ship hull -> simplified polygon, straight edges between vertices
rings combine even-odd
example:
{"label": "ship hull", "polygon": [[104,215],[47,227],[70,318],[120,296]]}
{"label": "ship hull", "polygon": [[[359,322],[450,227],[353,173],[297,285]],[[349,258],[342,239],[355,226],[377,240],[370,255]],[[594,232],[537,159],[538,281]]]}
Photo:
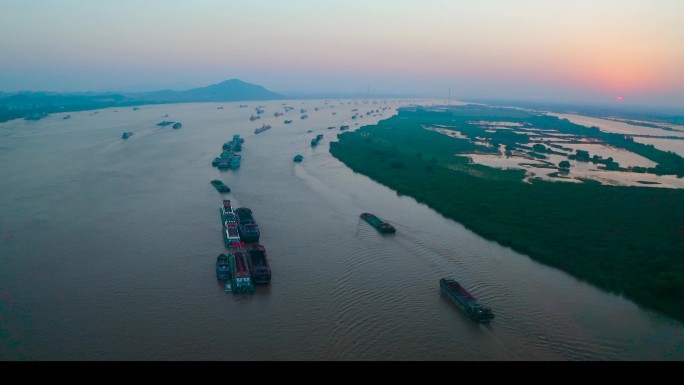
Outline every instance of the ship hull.
{"label": "ship hull", "polygon": [[368,213],[363,213],[360,217],[372,226],[377,230],[382,233],[395,233],[396,229],[390,224],[382,220],[376,216],[372,214]]}
{"label": "ship hull", "polygon": [[488,323],[494,318],[494,314],[488,308],[483,306],[456,281],[443,278],[440,281],[440,285],[441,293],[461,310],[467,317],[476,322],[483,323]]}

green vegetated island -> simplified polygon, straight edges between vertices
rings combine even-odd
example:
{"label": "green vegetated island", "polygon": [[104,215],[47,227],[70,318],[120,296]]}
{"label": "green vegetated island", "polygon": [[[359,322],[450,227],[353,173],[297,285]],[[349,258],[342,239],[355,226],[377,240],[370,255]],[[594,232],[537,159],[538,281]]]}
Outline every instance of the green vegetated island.
{"label": "green vegetated island", "polygon": [[[402,108],[397,115],[378,124],[339,134],[339,141],[330,143],[330,153],[355,171],[364,174],[404,195],[410,196],[483,236],[611,292],[623,295],[644,306],[684,321],[684,190],[641,186],[613,186],[587,179],[582,183],[557,182],[526,177],[525,170],[499,169],[473,163],[465,154],[484,153],[526,154],[532,159],[542,159],[552,153],[563,154],[567,160],[553,166],[560,178],[571,162],[597,162],[596,166],[618,172],[628,171],[684,176],[684,159],[676,154],[635,142],[629,136],[602,132],[596,128],[582,126],[551,116],[514,109],[468,105],[460,106]],[[587,141],[627,149],[657,163],[656,167],[627,169],[611,160],[566,148],[562,145],[554,146],[550,138],[564,135],[566,141]],[[458,131],[458,137],[438,133],[436,129]],[[505,126],[509,129],[491,130],[492,125]],[[537,130],[537,137],[524,130]]]}

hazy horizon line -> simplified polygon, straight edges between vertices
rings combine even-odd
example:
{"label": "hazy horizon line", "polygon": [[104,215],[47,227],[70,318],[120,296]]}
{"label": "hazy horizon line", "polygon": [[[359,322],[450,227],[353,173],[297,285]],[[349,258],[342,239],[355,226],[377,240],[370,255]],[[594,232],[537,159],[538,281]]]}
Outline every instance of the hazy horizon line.
{"label": "hazy horizon line", "polygon": [[[372,93],[367,90],[351,91],[321,91],[289,90],[272,90],[261,85],[235,78],[203,85],[193,86],[188,83],[179,82],[175,83],[167,83],[165,88],[162,84],[154,85],[150,84],[144,85],[123,87],[119,89],[101,89],[74,91],[34,90],[6,91],[0,90],[0,97],[22,94],[35,93],[72,95],[95,94],[140,94],[164,91],[174,91],[181,92],[218,84],[230,80],[238,80],[242,82],[262,87],[267,90],[283,96],[283,100],[290,99],[301,99],[338,98],[342,99],[375,98],[416,98],[448,100],[449,94],[438,95],[434,93],[417,92],[413,93],[407,92],[382,92]],[[513,107],[528,107],[532,108],[536,106],[559,107],[600,108],[618,110],[630,109],[647,110],[671,113],[684,114],[684,107],[676,106],[666,106],[643,103],[622,103],[618,105],[606,103],[582,103],[571,101],[564,101],[544,99],[524,98],[472,97],[455,95],[451,97],[451,101],[456,102],[496,105],[509,104]]]}

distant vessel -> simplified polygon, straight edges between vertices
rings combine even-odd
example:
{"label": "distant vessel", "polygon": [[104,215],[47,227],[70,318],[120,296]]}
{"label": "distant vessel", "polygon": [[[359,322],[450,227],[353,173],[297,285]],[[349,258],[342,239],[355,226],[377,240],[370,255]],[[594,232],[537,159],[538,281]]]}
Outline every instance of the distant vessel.
{"label": "distant vessel", "polygon": [[218,109],[224,109],[224,107],[223,106],[219,106],[219,107],[216,108]]}
{"label": "distant vessel", "polygon": [[363,213],[359,216],[379,231],[383,233],[395,233],[396,229],[389,223],[384,221],[373,214],[369,213]]}
{"label": "distant vessel", "polygon": [[323,134],[318,134],[315,138],[311,140],[311,146],[315,146],[322,140],[323,136]]}
{"label": "distant vessel", "polygon": [[228,193],[231,191],[230,188],[221,181],[219,180],[213,180],[210,182],[219,192],[224,193]]}
{"label": "distant vessel", "polygon": [[234,137],[233,139],[223,144],[221,148],[225,151],[241,152],[241,146],[244,140],[238,137],[236,138]]}
{"label": "distant vessel", "polygon": [[171,127],[174,129],[178,129],[182,127],[182,123],[178,122],[176,123]]}
{"label": "distant vessel", "polygon": [[168,121],[163,121],[159,123],[156,124],[159,126],[165,126],[174,124],[176,122]]}
{"label": "distant vessel", "polygon": [[305,119],[308,118],[308,115],[304,114],[305,115],[301,115],[301,119]]}
{"label": "distant vessel", "polygon": [[295,156],[293,160],[295,162],[301,162],[303,160],[303,156],[298,154],[298,155]]}
{"label": "distant vessel", "polygon": [[226,254],[221,254],[217,257],[216,266],[216,271],[217,279],[222,280],[229,280],[231,271],[229,258]]}
{"label": "distant vessel", "polygon": [[239,208],[233,211],[237,218],[240,237],[243,242],[258,242],[260,235],[260,231],[259,227],[255,221],[252,213],[251,209],[242,207],[244,208]]}
{"label": "distant vessel", "polygon": [[349,126],[347,125],[341,125],[340,127],[340,131],[343,131],[349,129]]}
{"label": "distant vessel", "polygon": [[69,119],[72,117],[70,115],[66,115],[61,119]]}
{"label": "distant vessel", "polygon": [[283,114],[282,112],[278,112],[278,111],[274,113],[274,116],[277,117],[283,115]]}
{"label": "distant vessel", "polygon": [[221,158],[219,157],[217,157],[213,159],[211,163],[213,167],[217,167],[219,163],[221,160]]}
{"label": "distant vessel", "polygon": [[250,118],[251,121],[258,120],[256,119],[260,119],[260,116],[256,116],[252,115]]}
{"label": "distant vessel", "polygon": [[262,124],[262,126],[254,130],[255,134],[258,134],[271,128],[273,127],[270,125]]}
{"label": "distant vessel", "polygon": [[126,139],[133,135],[133,132],[124,132],[122,135],[122,139]]}
{"label": "distant vessel", "polygon": [[494,314],[489,307],[481,304],[464,288],[460,284],[460,283],[452,279],[442,278],[440,281],[441,292],[461,309],[472,320],[483,323],[489,322],[494,318]]}
{"label": "distant vessel", "polygon": [[239,105],[240,108],[244,108],[249,106],[248,105],[244,105],[243,104]]}
{"label": "distant vessel", "polygon": [[257,244],[246,247],[246,251],[249,259],[251,274],[253,280],[255,284],[268,284],[271,280],[271,270],[264,246]]}
{"label": "distant vessel", "polygon": [[285,119],[284,124],[291,124],[292,122],[292,120],[286,120]]}

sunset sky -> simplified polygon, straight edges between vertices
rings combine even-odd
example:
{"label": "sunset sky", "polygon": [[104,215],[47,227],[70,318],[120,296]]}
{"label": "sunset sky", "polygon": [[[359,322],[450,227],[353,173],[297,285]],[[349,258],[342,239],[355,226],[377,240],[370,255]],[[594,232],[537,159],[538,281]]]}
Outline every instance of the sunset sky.
{"label": "sunset sky", "polygon": [[0,91],[38,90],[57,91],[185,89],[237,78],[287,95],[296,92],[365,92],[368,86],[372,94],[415,94],[421,96],[446,97],[449,87],[453,98],[487,98],[594,103],[628,103],[684,107],[684,0],[363,0],[287,0],[191,0],[0,0]]}

